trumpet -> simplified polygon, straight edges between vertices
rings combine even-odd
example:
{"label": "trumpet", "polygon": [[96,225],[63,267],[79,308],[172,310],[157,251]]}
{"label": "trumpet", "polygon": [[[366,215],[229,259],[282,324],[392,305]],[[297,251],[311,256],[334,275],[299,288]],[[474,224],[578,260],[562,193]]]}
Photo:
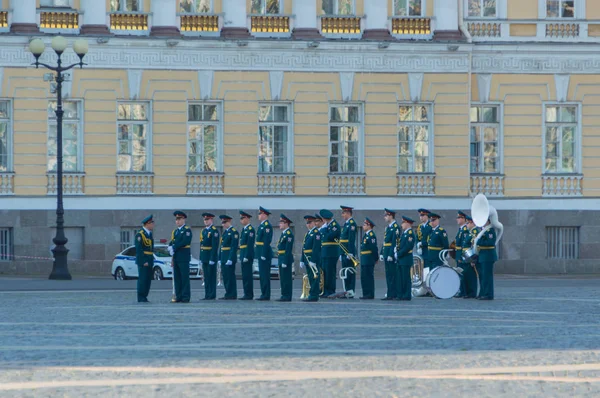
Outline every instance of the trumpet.
{"label": "trumpet", "polygon": [[338,239],[335,239],[335,242],[338,243],[338,244],[344,253],[349,257],[352,262],[354,267],[358,267],[359,266],[359,262],[355,257],[353,254],[349,253],[349,252],[341,243]]}

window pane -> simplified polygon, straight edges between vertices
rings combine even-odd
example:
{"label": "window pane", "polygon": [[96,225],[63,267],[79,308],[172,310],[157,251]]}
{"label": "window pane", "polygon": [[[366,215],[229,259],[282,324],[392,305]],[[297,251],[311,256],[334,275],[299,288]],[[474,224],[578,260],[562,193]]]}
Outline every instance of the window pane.
{"label": "window pane", "polygon": [[138,156],[134,156],[133,159],[133,171],[146,171],[146,156],[144,155],[140,155]]}
{"label": "window pane", "polygon": [[145,155],[146,151],[146,141],[144,140],[136,140],[132,142],[133,155],[136,156],[140,156]]}
{"label": "window pane", "polygon": [[562,7],[562,15],[560,16],[567,18],[573,18],[574,16],[574,0],[566,1],[563,0]]}
{"label": "window pane", "polygon": [[118,107],[118,119],[130,119],[131,117],[131,109],[130,105],[126,104],[119,104]]}
{"label": "window pane", "polygon": [[478,128],[476,126],[472,126],[470,131],[471,131],[470,139],[472,143],[474,142],[478,142],[479,140]]}
{"label": "window pane", "polygon": [[190,155],[188,158],[188,171],[192,172],[196,172],[200,171],[198,168],[198,157],[195,155]]}
{"label": "window pane", "polygon": [[215,121],[218,119],[217,116],[217,109],[216,105],[205,105],[204,108],[203,120],[208,121]]}
{"label": "window pane", "polygon": [[416,126],[415,129],[415,141],[428,141],[428,127],[426,126]]}
{"label": "window pane", "polygon": [[140,11],[139,4],[139,0],[125,0],[127,1],[126,6],[127,7],[126,11]]}
{"label": "window pane", "polygon": [[78,117],[78,104],[75,102],[64,101],[63,104],[63,119],[77,119]]}
{"label": "window pane", "polygon": [[132,111],[131,109],[132,114],[131,115],[132,119],[137,120],[146,120],[146,105],[144,104],[132,104],[131,107]]}
{"label": "window pane", "polygon": [[557,142],[558,140],[558,128],[556,127],[547,127],[546,132],[546,142],[548,143]]}
{"label": "window pane", "polygon": [[498,129],[495,127],[485,127],[484,130],[484,140],[485,142],[489,142],[493,141],[494,142],[498,140]]}
{"label": "window pane", "polygon": [[343,121],[342,120],[342,108],[338,107],[332,107],[330,111],[330,121],[335,122]]}
{"label": "window pane", "polygon": [[213,172],[217,170],[217,163],[216,146],[212,145],[206,145],[205,148],[204,158],[203,171],[208,172]]}
{"label": "window pane", "polygon": [[562,130],[562,137],[563,145],[569,143],[573,143],[575,139],[575,131],[574,127],[564,127]]}
{"label": "window pane", "polygon": [[482,110],[481,121],[487,123],[494,123],[498,122],[497,111],[498,107],[483,107]]}
{"label": "window pane", "polygon": [[211,8],[210,6],[211,0],[196,0],[197,4],[197,6],[196,11],[199,13],[207,13],[211,12]]}
{"label": "window pane", "polygon": [[197,155],[201,154],[201,145],[200,143],[195,141],[191,141],[189,144],[189,154],[194,156]]}
{"label": "window pane", "polygon": [[77,163],[76,156],[63,156],[63,170],[73,172],[77,170]]}
{"label": "window pane", "polygon": [[358,141],[358,127],[352,126],[353,127],[349,127],[345,128],[345,138],[347,141],[356,142]]}
{"label": "window pane", "polygon": [[576,107],[560,107],[560,113],[559,120],[562,122],[576,122],[577,119],[576,114]]}
{"label": "window pane", "polygon": [[202,126],[196,125],[190,125],[188,128],[188,134],[189,140],[197,140],[195,139],[201,140],[202,138],[202,134],[203,130]]}
{"label": "window pane", "polygon": [[273,127],[271,126],[260,126],[259,131],[259,137],[261,141],[271,142],[273,137]]}
{"label": "window pane", "polygon": [[331,128],[330,126],[330,142],[336,142],[340,140],[340,127],[336,127],[332,126]]}
{"label": "window pane", "polygon": [[261,106],[259,110],[259,121],[273,121],[272,108],[271,106]]}
{"label": "window pane", "polygon": [[574,157],[575,150],[575,146],[574,143],[570,142],[572,143],[563,143],[562,148],[562,154],[563,158],[570,158]]}
{"label": "window pane", "polygon": [[146,139],[146,130],[145,125],[133,125],[133,139],[137,140],[141,140]]}
{"label": "window pane", "polygon": [[484,170],[482,170],[486,173],[494,173],[498,172],[497,163],[497,158],[495,157],[491,157],[489,158],[485,158],[484,163]]}
{"label": "window pane", "polygon": [[121,171],[130,171],[131,169],[131,160],[132,160],[130,155],[119,155],[118,158],[118,170]]}
{"label": "window pane", "polygon": [[412,113],[412,107],[410,106],[400,106],[399,111],[399,121],[402,122],[407,121],[411,121],[413,120]]}
{"label": "window pane", "polygon": [[482,15],[481,12],[481,0],[469,0],[468,5],[468,16],[471,17],[479,17]]}
{"label": "window pane", "polygon": [[561,0],[547,0],[547,17],[554,18],[559,17],[559,1]]}
{"label": "window pane", "polygon": [[399,16],[407,16],[407,8],[406,3],[407,5],[408,0],[394,0],[394,15]]}
{"label": "window pane", "polygon": [[497,155],[497,145],[495,144],[485,144],[484,147],[484,156],[485,158],[492,157],[496,157]]}
{"label": "window pane", "polygon": [[251,13],[254,14],[261,14],[262,12],[262,6],[263,0],[252,0],[251,5]]}
{"label": "window pane", "polygon": [[[67,123],[63,123],[63,140],[76,140],[77,138],[77,124]],[[53,126],[55,131],[56,127],[58,126]]]}
{"label": "window pane", "polygon": [[548,106],[546,109],[546,121],[549,122],[557,122],[557,107]]}
{"label": "window pane", "polygon": [[557,167],[557,163],[556,158],[547,158],[546,160],[545,171],[548,172],[555,172]]}
{"label": "window pane", "polygon": [[324,14],[330,15],[335,14],[334,5],[335,7],[335,1],[337,0],[323,0],[322,3],[322,10]]}
{"label": "window pane", "polygon": [[470,171],[471,173],[475,173],[479,172],[478,167],[478,158],[474,158],[472,157],[470,161]]}
{"label": "window pane", "polygon": [[472,142],[470,146],[470,156],[473,157],[479,157],[480,155],[480,143],[474,143]]}
{"label": "window pane", "polygon": [[406,142],[407,143],[403,143],[399,144],[399,155],[402,156],[408,156],[411,154],[410,149],[410,143]]}
{"label": "window pane", "polygon": [[279,14],[280,10],[279,9],[279,0],[266,0],[267,2],[266,9],[266,13],[269,14]]}
{"label": "window pane", "polygon": [[9,116],[9,108],[8,104],[10,104],[6,101],[0,101],[0,118],[8,118]]}
{"label": "window pane", "polygon": [[427,156],[428,154],[428,143],[426,142],[415,142],[414,145],[414,152],[415,156]]}
{"label": "window pane", "polygon": [[274,109],[274,120],[277,122],[286,122],[288,121],[288,117],[287,106],[275,106]]}
{"label": "window pane", "polygon": [[120,11],[120,1],[118,0],[110,0],[110,5],[111,11]]}
{"label": "window pane", "polygon": [[471,107],[470,110],[470,120],[471,122],[475,122],[479,121],[478,118],[478,112],[479,108],[477,107]]}
{"label": "window pane", "polygon": [[202,119],[202,106],[200,105],[193,104],[188,106],[188,121],[201,121]]}
{"label": "window pane", "polygon": [[411,171],[410,166],[410,161],[411,157],[407,156],[400,156],[398,159],[398,171],[401,172],[409,172]]}
{"label": "window pane", "polygon": [[546,157],[557,157],[558,155],[558,146],[555,144],[547,144],[546,147]]}
{"label": "window pane", "polygon": [[330,159],[330,169],[329,167],[330,172],[338,172],[338,157],[334,156],[331,156]]}
{"label": "window pane", "polygon": [[409,9],[409,15],[412,16],[421,16],[422,10],[421,0],[410,0]]}
{"label": "window pane", "polygon": [[426,157],[415,157],[414,172],[420,173],[424,173],[428,172],[428,158]]}
{"label": "window pane", "polygon": [[347,108],[348,114],[347,119],[348,121],[353,123],[357,123],[360,121],[359,114],[359,108],[357,107],[349,107]]}
{"label": "window pane", "polygon": [[575,171],[575,165],[574,158],[563,158],[562,165],[562,171],[565,172],[571,173]]}
{"label": "window pane", "polygon": [[418,106],[420,107],[415,107],[415,111],[414,118],[415,121],[428,121],[428,107],[426,106]]}
{"label": "window pane", "polygon": [[339,144],[335,143],[331,144],[331,153],[334,157],[335,156],[339,155]]}
{"label": "window pane", "polygon": [[484,0],[484,4],[483,15],[485,17],[495,17],[496,15],[496,0]]}
{"label": "window pane", "polygon": [[128,154],[130,153],[129,148],[129,142],[125,141],[120,141],[119,144],[119,154]]}
{"label": "window pane", "polygon": [[408,126],[400,126],[398,129],[398,139],[401,143],[402,142],[410,141],[411,137],[410,136],[410,127]]}
{"label": "window pane", "polygon": [[274,126],[274,140],[277,142],[287,143],[288,139],[287,128],[286,126]]}
{"label": "window pane", "polygon": [[353,1],[355,0],[337,0],[338,2],[338,14],[341,15],[352,15],[353,13]]}
{"label": "window pane", "polygon": [[203,140],[205,151],[214,150],[215,147],[216,149],[216,141],[217,137],[216,132],[216,126],[212,125],[208,125],[204,127],[204,142]]}
{"label": "window pane", "polygon": [[194,11],[193,5],[194,1],[195,0],[181,0],[179,1],[180,7],[180,12],[183,13],[190,13]]}
{"label": "window pane", "polygon": [[49,156],[56,156],[57,154],[57,142],[56,138],[49,138],[47,143],[48,153]]}

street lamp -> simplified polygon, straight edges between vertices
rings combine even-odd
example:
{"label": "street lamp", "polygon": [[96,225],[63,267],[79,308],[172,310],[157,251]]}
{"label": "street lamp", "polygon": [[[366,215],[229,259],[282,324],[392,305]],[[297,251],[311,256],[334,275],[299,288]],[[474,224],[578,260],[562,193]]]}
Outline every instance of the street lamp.
{"label": "street lamp", "polygon": [[84,67],[83,58],[88,51],[88,42],[83,39],[76,40],[73,45],[73,49],[79,58],[79,62],[68,66],[63,67],[61,57],[67,46],[67,40],[61,36],[55,36],[51,42],[51,46],[58,56],[57,65],[58,66],[54,67],[38,61],[45,49],[45,43],[40,39],[35,39],[30,42],[29,49],[35,58],[35,63],[31,64],[37,68],[41,65],[50,70],[56,73],[55,79],[57,86],[57,105],[55,113],[57,120],[57,206],[56,235],[53,240],[55,246],[52,250],[54,257],[54,263],[49,279],[66,280],[72,279],[68,269],[67,260],[68,249],[64,246],[68,241],[64,233],[63,183],[63,153],[62,130],[63,113],[62,102],[62,84],[64,80],[63,73],[77,66]]}

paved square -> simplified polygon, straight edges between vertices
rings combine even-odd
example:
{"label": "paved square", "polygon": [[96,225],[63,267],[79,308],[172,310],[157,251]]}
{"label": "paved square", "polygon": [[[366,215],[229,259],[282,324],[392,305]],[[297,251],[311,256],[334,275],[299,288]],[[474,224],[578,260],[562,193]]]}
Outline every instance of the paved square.
{"label": "paved square", "polygon": [[[200,281],[192,282],[192,304],[170,304],[170,281],[153,282],[149,305],[135,303],[135,281],[118,282],[106,279],[89,279],[64,282],[7,278],[0,280],[0,397],[79,396],[226,396],[259,397],[277,396],[452,397],[598,396],[600,392],[600,299],[597,278],[496,278],[496,301],[415,299],[411,302],[324,300],[318,303],[293,303],[226,301],[198,302],[203,293]],[[377,281],[377,296],[384,295],[383,281]],[[274,299],[278,297],[278,281],[272,281]],[[300,296],[298,279],[293,295]]]}

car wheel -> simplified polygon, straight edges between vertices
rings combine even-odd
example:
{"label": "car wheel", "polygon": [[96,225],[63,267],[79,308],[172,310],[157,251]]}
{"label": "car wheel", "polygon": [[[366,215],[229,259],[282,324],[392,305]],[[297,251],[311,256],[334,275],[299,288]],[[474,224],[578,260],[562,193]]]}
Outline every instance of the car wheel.
{"label": "car wheel", "polygon": [[160,267],[156,266],[155,266],[153,270],[153,279],[156,280],[164,280],[163,273]]}
{"label": "car wheel", "polygon": [[118,267],[115,272],[115,279],[121,281],[126,280],[127,278],[123,268],[119,267]]}

